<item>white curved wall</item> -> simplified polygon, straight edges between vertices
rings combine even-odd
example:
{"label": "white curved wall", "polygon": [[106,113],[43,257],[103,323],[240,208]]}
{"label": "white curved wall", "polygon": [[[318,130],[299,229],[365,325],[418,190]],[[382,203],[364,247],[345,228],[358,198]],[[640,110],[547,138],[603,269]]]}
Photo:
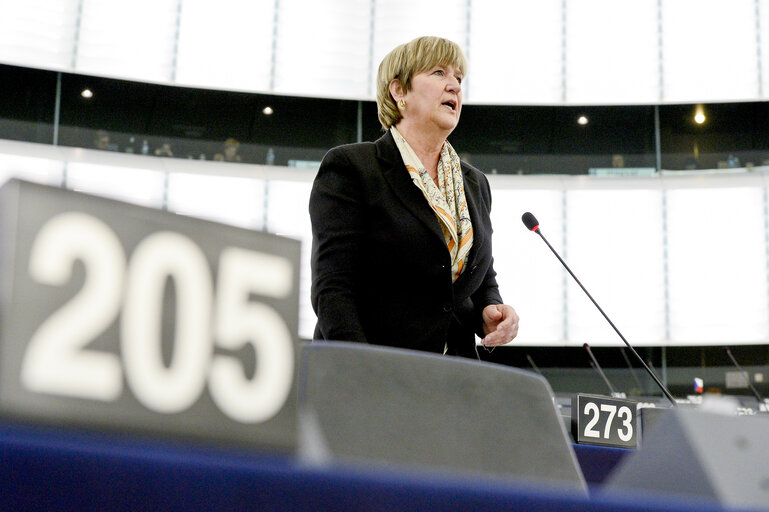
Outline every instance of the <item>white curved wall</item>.
{"label": "white curved wall", "polygon": [[320,2],[299,0],[0,0],[0,63],[179,85],[316,97],[373,99],[373,79],[382,56],[396,45],[422,34],[440,35],[457,41],[469,55],[471,68],[466,91],[466,102],[500,104],[619,104],[680,103],[761,100],[769,95],[769,0],[541,0],[534,2],[519,0],[327,0]]}
{"label": "white curved wall", "polygon": [[[622,345],[618,338],[538,236],[525,229],[520,219],[524,211],[535,213],[548,240],[555,247],[628,340],[635,345],[720,345],[769,343],[769,275],[767,271],[767,242],[769,238],[769,167],[713,173],[677,171],[644,178],[603,178],[592,176],[534,176],[492,175],[495,266],[504,299],[518,309],[522,319],[517,345],[581,346]],[[72,188],[148,206],[293,237],[302,240],[302,262],[300,290],[300,336],[310,339],[316,318],[310,306],[309,265],[311,234],[307,204],[315,170],[154,157],[0,140],[0,183],[11,176]]]}

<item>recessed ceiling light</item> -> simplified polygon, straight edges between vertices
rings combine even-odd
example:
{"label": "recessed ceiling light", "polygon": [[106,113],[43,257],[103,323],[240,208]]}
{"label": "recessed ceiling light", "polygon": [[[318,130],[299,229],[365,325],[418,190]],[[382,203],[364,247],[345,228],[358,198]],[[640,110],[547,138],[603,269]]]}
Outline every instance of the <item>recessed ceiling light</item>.
{"label": "recessed ceiling light", "polygon": [[86,99],[89,99],[93,97],[93,93],[89,88],[85,88],[81,93],[81,96]]}
{"label": "recessed ceiling light", "polygon": [[704,111],[704,109],[702,105],[697,105],[695,109],[694,121],[698,124],[702,124],[706,121],[706,117]]}
{"label": "recessed ceiling light", "polygon": [[269,115],[273,114],[274,111],[273,110],[270,106],[266,106],[262,111],[263,114],[265,115]]}
{"label": "recessed ceiling light", "polygon": [[589,122],[587,117],[583,115],[578,117],[577,122],[578,124],[583,126],[588,124],[588,122]]}

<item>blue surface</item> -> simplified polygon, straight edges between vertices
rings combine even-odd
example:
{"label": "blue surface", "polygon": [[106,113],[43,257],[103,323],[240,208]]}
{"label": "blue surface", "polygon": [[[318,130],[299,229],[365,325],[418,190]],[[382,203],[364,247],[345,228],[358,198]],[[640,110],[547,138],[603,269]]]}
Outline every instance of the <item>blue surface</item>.
{"label": "blue surface", "polygon": [[[77,432],[50,428],[3,424],[0,428],[0,501],[7,510],[105,511],[138,510],[308,510],[373,510],[527,510],[531,511],[576,510],[611,511],[714,511],[727,509],[710,502],[693,502],[672,496],[596,496],[588,498],[545,486],[476,478],[441,475],[426,472],[352,466],[314,467],[303,464],[291,457],[282,457],[176,442],[134,438],[115,434]],[[578,448],[580,461],[609,454],[606,449]]]}
{"label": "blue surface", "polygon": [[621,448],[616,448],[583,444],[573,445],[576,456],[586,481],[590,485],[602,484],[611,473],[619,462],[627,455],[632,453],[636,450]]}

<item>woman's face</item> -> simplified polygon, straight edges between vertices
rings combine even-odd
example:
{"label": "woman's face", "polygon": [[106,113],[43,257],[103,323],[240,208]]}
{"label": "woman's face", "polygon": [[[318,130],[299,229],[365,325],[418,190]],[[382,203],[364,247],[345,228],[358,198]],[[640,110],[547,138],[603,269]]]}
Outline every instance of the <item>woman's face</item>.
{"label": "woman's face", "polygon": [[450,65],[437,65],[424,72],[416,74],[412,77],[410,90],[404,97],[407,106],[402,112],[404,118],[409,124],[413,124],[427,130],[437,130],[445,133],[444,138],[456,127],[460,117],[462,102],[461,82],[463,77],[460,70]]}

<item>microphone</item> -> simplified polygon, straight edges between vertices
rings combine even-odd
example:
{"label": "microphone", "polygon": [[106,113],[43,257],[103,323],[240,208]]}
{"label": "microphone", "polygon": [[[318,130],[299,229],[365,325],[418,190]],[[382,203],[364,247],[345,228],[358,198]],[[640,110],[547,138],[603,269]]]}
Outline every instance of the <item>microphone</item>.
{"label": "microphone", "polygon": [[610,391],[612,397],[616,397],[620,394],[616,392],[616,391],[607,377],[603,371],[600,365],[594,355],[588,343],[584,343],[583,346],[591,359],[591,365],[599,374],[606,384]]}
{"label": "microphone", "polygon": [[634,380],[637,386],[638,386],[639,394],[643,394],[643,387],[640,382],[633,367],[630,362],[625,350],[624,351],[624,347],[620,347],[620,351],[629,369],[630,373]]}
{"label": "microphone", "polygon": [[541,376],[544,377],[544,376],[531,357],[527,352],[526,357],[529,363],[535,371],[537,373]]}
{"label": "microphone", "polygon": [[632,353],[638,360],[644,368],[671,403],[673,407],[677,407],[676,401],[670,392],[647,365],[633,347],[625,338],[599,305],[582,284],[566,263],[543,235],[539,226],[539,223],[533,214],[527,212],[522,215],[522,220],[525,226],[530,230],[538,234],[583,291],[596,307]]}
{"label": "microphone", "polygon": [[526,227],[531,231],[538,232],[539,228],[539,224],[537,220],[534,215],[529,212],[525,212],[522,216],[522,220]]}
{"label": "microphone", "polygon": [[732,354],[728,346],[726,349],[726,353],[735,367],[741,372],[745,374],[747,378],[747,382],[748,386],[757,400],[760,408],[762,405],[766,408],[766,403],[757,390],[752,384],[748,372],[743,369],[738,363]]}

